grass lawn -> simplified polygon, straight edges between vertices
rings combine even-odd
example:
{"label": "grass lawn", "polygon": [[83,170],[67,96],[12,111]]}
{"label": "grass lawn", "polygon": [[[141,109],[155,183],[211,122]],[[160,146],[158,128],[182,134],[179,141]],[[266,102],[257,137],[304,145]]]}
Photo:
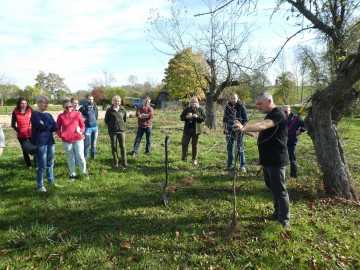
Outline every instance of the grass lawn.
{"label": "grass lawn", "polygon": [[[291,202],[291,227],[285,231],[277,222],[266,220],[265,216],[272,213],[271,195],[263,183],[262,174],[256,177],[258,155],[255,136],[245,135],[245,147],[247,162],[247,174],[236,174],[236,228],[230,227],[234,211],[233,176],[225,169],[227,155],[224,135],[221,130],[208,131],[200,137],[199,166],[181,160],[181,148],[182,124],[179,118],[181,112],[166,112],[155,110],[151,157],[144,154],[144,138],[137,158],[130,157],[136,131],[136,118],[128,118],[126,140],[129,167],[125,170],[112,168],[112,158],[107,130],[101,118],[96,159],[88,162],[90,180],[79,179],[70,183],[66,158],[60,141],[56,134],[55,175],[56,182],[63,187],[52,188],[45,184],[48,192],[39,194],[36,190],[35,170],[27,171],[15,133],[9,126],[5,127],[6,147],[0,159],[0,269],[263,269],[359,269],[360,223],[359,204],[339,199],[328,198],[322,193],[321,172],[317,164],[310,138],[305,133],[301,136],[298,148],[299,176],[296,180],[287,178],[287,185]],[[347,154],[349,166],[357,189],[360,183],[359,150],[360,119],[344,119],[338,129]],[[169,186],[167,190],[170,204],[166,208],[162,201],[162,189],[165,181],[164,140],[166,135],[170,135],[169,150]],[[255,114],[251,121],[262,119],[263,115]]]}

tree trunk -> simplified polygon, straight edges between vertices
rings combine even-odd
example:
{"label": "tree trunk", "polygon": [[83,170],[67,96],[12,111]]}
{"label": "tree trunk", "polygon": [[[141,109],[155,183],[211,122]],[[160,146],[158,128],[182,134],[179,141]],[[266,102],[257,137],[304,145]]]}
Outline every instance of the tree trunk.
{"label": "tree trunk", "polygon": [[215,102],[213,102],[213,99],[211,94],[207,94],[206,92],[206,109],[205,107],[206,119],[205,124],[211,129],[216,129],[216,121],[215,106]]}
{"label": "tree trunk", "polygon": [[311,138],[316,152],[317,159],[323,173],[323,181],[326,194],[333,196],[337,196],[352,200],[357,200],[357,195],[355,190],[352,185],[352,180],[344,150],[341,144],[337,130],[336,122],[332,120],[332,110],[329,106],[330,101],[321,94],[319,94],[317,99],[314,97],[311,108],[308,116],[305,120],[306,125],[308,130],[308,134]]}

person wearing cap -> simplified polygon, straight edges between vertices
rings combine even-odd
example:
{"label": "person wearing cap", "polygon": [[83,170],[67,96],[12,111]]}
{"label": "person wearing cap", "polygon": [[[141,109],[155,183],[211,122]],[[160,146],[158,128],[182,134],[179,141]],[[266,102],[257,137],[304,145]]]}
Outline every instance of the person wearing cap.
{"label": "person wearing cap", "polygon": [[282,109],[285,114],[287,118],[288,136],[288,139],[287,144],[290,163],[290,177],[293,178],[297,178],[298,168],[296,157],[296,146],[298,141],[298,137],[301,133],[306,131],[306,128],[304,123],[301,117],[296,118],[296,115],[293,114],[289,105],[283,105]]}

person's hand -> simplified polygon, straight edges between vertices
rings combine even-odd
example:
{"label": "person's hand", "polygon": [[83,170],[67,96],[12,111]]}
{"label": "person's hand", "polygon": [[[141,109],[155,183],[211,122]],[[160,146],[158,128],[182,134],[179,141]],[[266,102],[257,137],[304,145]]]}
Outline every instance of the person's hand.
{"label": "person's hand", "polygon": [[192,117],[194,118],[198,118],[198,115],[197,114],[193,114]]}
{"label": "person's hand", "polygon": [[239,122],[241,121],[235,120],[234,122],[233,129],[236,131],[240,131],[241,132],[243,128],[243,125]]}
{"label": "person's hand", "polygon": [[193,115],[192,113],[188,113],[188,116],[187,114],[186,118],[190,119],[194,116]]}
{"label": "person's hand", "polygon": [[44,125],[44,123],[41,119],[40,122],[40,124]]}

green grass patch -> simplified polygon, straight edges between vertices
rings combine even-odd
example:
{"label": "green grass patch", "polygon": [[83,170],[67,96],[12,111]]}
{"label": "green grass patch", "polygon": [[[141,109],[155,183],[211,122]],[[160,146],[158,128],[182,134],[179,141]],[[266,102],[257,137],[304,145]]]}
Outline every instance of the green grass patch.
{"label": "green grass patch", "polygon": [[[179,120],[180,112],[164,112],[156,110],[155,115],[151,156],[144,155],[144,138],[137,158],[128,156],[129,169],[113,169],[109,137],[101,119],[97,158],[88,162],[90,181],[82,179],[70,183],[66,158],[60,141],[56,136],[55,179],[63,188],[48,188],[48,192],[41,194],[36,191],[35,171],[27,171],[15,133],[9,126],[4,129],[8,145],[0,159],[0,269],[359,269],[359,204],[325,197],[321,192],[321,175],[310,138],[305,133],[301,136],[298,148],[299,176],[296,180],[288,178],[287,182],[291,203],[291,229],[285,230],[275,222],[266,220],[265,216],[272,213],[271,195],[263,183],[262,175],[256,176],[258,169],[258,155],[255,136],[245,135],[245,147],[248,173],[236,176],[236,195],[237,225],[235,229],[231,227],[234,200],[232,185],[233,177],[226,169],[226,144],[221,129],[205,132],[200,138],[199,166],[194,167],[190,162],[181,162],[181,140],[183,123]],[[360,120],[347,118],[338,127],[345,150],[355,186],[359,187],[359,144]],[[162,200],[162,188],[165,181],[164,146],[165,135],[169,135],[169,186],[167,190],[170,206],[164,207]],[[131,153],[136,131],[136,118],[128,118],[126,139],[127,151]],[[262,119],[262,115],[256,114],[251,121]],[[219,122],[223,113],[219,113]]]}

